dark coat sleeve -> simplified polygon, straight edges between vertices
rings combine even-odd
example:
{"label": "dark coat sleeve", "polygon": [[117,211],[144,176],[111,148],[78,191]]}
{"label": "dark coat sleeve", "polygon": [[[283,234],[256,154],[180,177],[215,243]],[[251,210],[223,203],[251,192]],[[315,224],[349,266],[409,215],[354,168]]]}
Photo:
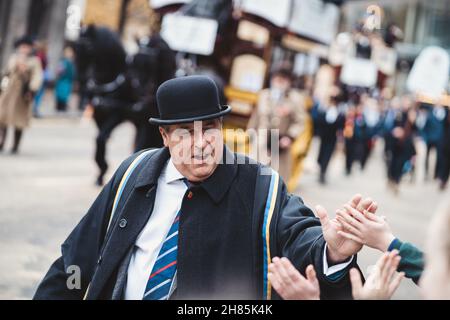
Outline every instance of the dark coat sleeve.
{"label": "dark coat sleeve", "polygon": [[[53,263],[42,281],[39,285],[33,299],[38,300],[82,300],[92,278],[99,254],[102,247],[111,211],[113,199],[121,179],[124,173],[136,156],[135,155],[124,161],[107,185],[103,189],[86,214],[61,246],[61,256]],[[81,274],[81,288],[70,290],[67,285],[67,281],[73,273],[67,273],[69,267],[74,266],[78,266]]]}
{"label": "dark coat sleeve", "polygon": [[323,237],[320,221],[308,207],[304,205],[302,199],[287,192],[284,183],[281,182],[280,207],[277,215],[278,219],[276,227],[277,239],[277,248],[276,252],[282,257],[287,257],[304,276],[308,265],[312,264],[316,271],[320,283],[321,293],[321,299],[351,299],[351,286],[348,272],[352,267],[356,267],[356,256],[352,262],[344,271],[342,276],[335,280],[332,280],[323,273],[323,258],[325,246],[325,241]]}

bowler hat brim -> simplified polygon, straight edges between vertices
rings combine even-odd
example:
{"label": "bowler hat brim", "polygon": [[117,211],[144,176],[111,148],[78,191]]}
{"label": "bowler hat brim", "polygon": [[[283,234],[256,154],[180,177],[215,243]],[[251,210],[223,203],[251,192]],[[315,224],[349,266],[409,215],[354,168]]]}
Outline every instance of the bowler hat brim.
{"label": "bowler hat brim", "polygon": [[232,107],[226,105],[221,107],[222,111],[212,114],[205,115],[188,118],[176,119],[166,119],[152,118],[149,120],[150,124],[155,125],[167,125],[182,124],[194,122],[214,119],[222,117],[228,114],[232,111]]}

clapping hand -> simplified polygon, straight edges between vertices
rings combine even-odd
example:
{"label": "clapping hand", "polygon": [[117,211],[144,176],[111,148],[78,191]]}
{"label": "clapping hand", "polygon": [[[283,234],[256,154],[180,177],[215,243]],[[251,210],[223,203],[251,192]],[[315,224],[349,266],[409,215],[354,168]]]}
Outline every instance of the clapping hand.
{"label": "clapping hand", "polygon": [[400,284],[404,276],[404,272],[396,273],[397,268],[401,259],[396,250],[389,253],[385,253],[378,261],[372,272],[367,279],[363,286],[360,273],[357,269],[352,269],[350,272],[350,278],[352,286],[352,292],[354,300],[385,300],[390,299]]}
{"label": "clapping hand", "polygon": [[287,258],[279,258],[275,257],[267,270],[269,270],[268,278],[275,291],[285,300],[320,300],[320,293],[319,282],[316,276],[316,273],[313,266],[309,265],[306,270],[306,278],[300,274],[300,273]]}

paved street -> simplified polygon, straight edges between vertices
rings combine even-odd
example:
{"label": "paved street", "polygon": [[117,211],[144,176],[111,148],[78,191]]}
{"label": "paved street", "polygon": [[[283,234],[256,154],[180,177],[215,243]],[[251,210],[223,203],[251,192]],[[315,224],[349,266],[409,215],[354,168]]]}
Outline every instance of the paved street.
{"label": "paved street", "polygon": [[[60,255],[59,246],[83,215],[100,190],[94,186],[96,170],[93,158],[96,129],[92,121],[75,117],[64,117],[53,116],[42,119],[34,120],[31,129],[25,132],[21,155],[14,157],[5,152],[0,157],[0,299],[30,299],[38,283],[50,265]],[[427,225],[435,209],[443,197],[434,184],[423,182],[423,173],[418,169],[417,182],[413,184],[406,182],[402,185],[400,195],[395,197],[386,187],[384,167],[381,158],[382,144],[378,145],[368,165],[366,172],[362,173],[357,169],[352,177],[345,177],[343,173],[344,161],[342,151],[337,153],[331,164],[329,179],[329,184],[322,188],[317,182],[317,169],[315,163],[318,145],[315,141],[306,164],[305,173],[297,193],[301,195],[306,203],[313,207],[317,204],[322,204],[332,213],[356,192],[372,196],[380,205],[379,213],[387,217],[396,235],[402,239],[423,246]],[[126,156],[130,154],[134,130],[130,124],[124,124],[114,132],[108,147],[108,156],[111,166],[110,174]],[[395,297],[402,299],[418,298],[419,294],[413,282],[405,280]],[[364,271],[377,260],[379,254],[373,250],[364,249],[359,258],[360,264]],[[423,150],[419,144],[419,168],[421,166],[420,154]]]}

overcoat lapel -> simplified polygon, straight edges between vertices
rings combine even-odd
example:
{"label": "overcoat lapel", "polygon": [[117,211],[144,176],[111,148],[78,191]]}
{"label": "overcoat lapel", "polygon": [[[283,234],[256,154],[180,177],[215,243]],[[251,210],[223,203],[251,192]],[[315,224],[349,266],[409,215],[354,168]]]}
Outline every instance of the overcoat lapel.
{"label": "overcoat lapel", "polygon": [[135,174],[131,177],[127,185],[128,192],[124,192],[123,197],[121,201],[111,225],[111,230],[106,238],[105,244],[92,280],[89,292],[88,299],[95,299],[102,295],[102,290],[120,264],[125,255],[134,245],[138,236],[145,226],[152,213],[155,199],[158,178],[169,157],[168,149],[161,149],[147,159],[143,161],[137,169]]}

